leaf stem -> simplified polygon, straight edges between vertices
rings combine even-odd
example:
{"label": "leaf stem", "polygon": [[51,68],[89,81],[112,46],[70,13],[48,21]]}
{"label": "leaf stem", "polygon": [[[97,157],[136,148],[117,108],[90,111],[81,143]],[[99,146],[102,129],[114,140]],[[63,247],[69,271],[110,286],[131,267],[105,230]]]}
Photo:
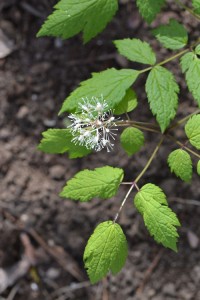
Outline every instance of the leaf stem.
{"label": "leaf stem", "polygon": [[119,209],[113,221],[114,224],[117,220],[119,216],[119,215],[123,208],[130,194],[135,186],[135,183],[132,183],[131,186],[123,200]]}
{"label": "leaf stem", "polygon": [[[140,74],[147,72],[151,70],[155,67],[157,66],[161,66],[181,56],[185,54],[191,50],[191,48],[192,48],[199,44],[200,42],[200,37],[198,40],[189,46],[188,45],[187,49],[183,50],[168,58],[164,60],[159,63],[158,63],[153,66],[140,70],[139,71]],[[200,17],[199,18],[200,20]]]}
{"label": "leaf stem", "polygon": [[[155,125],[150,123],[136,122],[129,120],[125,121],[122,121],[116,122],[116,125],[120,127],[125,127],[130,126],[140,129],[147,131],[155,132],[156,133],[160,133],[160,131],[153,128],[151,128],[145,127],[148,126],[155,126]],[[145,124],[147,125],[145,126],[143,126],[138,124],[142,123],[140,124]]]}
{"label": "leaf stem", "polygon": [[199,109],[194,112],[183,118],[170,127],[169,127],[168,131],[169,131],[179,126],[186,121],[192,116],[197,114],[200,113],[200,109]]}
{"label": "leaf stem", "polygon": [[151,156],[146,165],[142,171],[134,181],[133,183],[127,183],[127,182],[124,184],[131,184],[131,186],[124,198],[118,211],[114,218],[113,222],[114,224],[117,220],[119,216],[119,215],[123,208],[130,194],[135,187],[139,192],[139,188],[137,184],[137,183],[146,171],[152,162],[164,140],[165,136],[162,136],[162,137],[159,142]]}
{"label": "leaf stem", "polygon": [[156,147],[154,151],[149,159],[147,163],[143,169],[134,181],[135,185],[138,182],[147,170],[151,164],[153,160],[161,146],[164,140],[165,136],[163,135]]}
{"label": "leaf stem", "polygon": [[166,137],[173,141],[182,148],[189,152],[200,159],[200,155],[191,149],[189,148],[185,145],[179,141],[171,135],[170,134],[166,134]]}
{"label": "leaf stem", "polygon": [[200,20],[200,16],[198,15],[191,9],[185,5],[179,0],[175,0],[176,3],[180,6],[187,11],[197,19]]}

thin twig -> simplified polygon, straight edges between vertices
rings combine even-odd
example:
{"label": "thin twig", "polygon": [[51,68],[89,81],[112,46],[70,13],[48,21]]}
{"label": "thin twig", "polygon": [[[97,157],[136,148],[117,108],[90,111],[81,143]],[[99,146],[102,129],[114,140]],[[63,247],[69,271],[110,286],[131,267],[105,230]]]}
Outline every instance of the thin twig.
{"label": "thin twig", "polygon": [[169,198],[169,202],[170,200],[172,201],[180,203],[185,205],[185,204],[187,205],[200,206],[200,201],[191,199],[185,199],[177,197],[171,197],[173,198]]}
{"label": "thin twig", "polygon": [[152,273],[157,266],[163,254],[164,250],[165,249],[161,249],[155,257],[148,269],[145,272],[144,277],[142,282],[139,286],[136,291],[136,295],[141,295],[144,289],[145,285],[151,276]]}

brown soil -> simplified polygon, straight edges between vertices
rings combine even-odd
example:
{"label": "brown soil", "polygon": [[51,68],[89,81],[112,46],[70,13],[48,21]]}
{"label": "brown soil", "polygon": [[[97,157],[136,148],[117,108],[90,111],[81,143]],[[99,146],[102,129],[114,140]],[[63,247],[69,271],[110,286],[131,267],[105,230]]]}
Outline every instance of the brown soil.
{"label": "brown soil", "polygon": [[[78,171],[88,167],[93,168],[107,164],[124,168],[127,180],[131,180],[141,170],[156,144],[158,138],[151,134],[146,134],[146,145],[140,153],[129,159],[117,145],[113,153],[94,154],[82,159],[70,160],[64,155],[47,155],[40,152],[36,148],[41,136],[41,132],[51,127],[63,127],[63,117],[56,117],[64,98],[83,80],[89,78],[91,72],[100,71],[110,67],[138,67],[116,54],[112,40],[127,37],[138,37],[145,40],[150,40],[160,59],[171,54],[161,48],[152,37],[150,31],[139,15],[134,1],[121,1],[119,12],[104,32],[84,47],[79,36],[63,42],[59,39],[35,37],[45,17],[51,12],[54,0],[0,0],[0,28],[12,44],[13,51],[10,55],[0,60],[0,240],[0,267],[9,272],[23,256],[27,244],[23,242],[23,235],[28,241],[28,248],[36,260],[36,266],[3,293],[1,299],[57,300],[72,299],[111,300],[152,299],[156,300],[171,299],[200,299],[200,245],[199,241],[200,233],[200,191],[199,178],[195,174],[191,185],[183,183],[170,174],[166,164],[166,158],[172,146],[168,142],[161,150],[157,158],[140,183],[149,182],[159,184],[169,197],[170,206],[176,211],[181,222],[179,250],[177,254],[158,245],[149,237],[142,220],[130,201],[126,204],[119,221],[123,228],[129,244],[129,256],[124,269],[115,277],[110,276],[98,285],[90,286],[82,263],[82,256],[87,239],[97,224],[114,217],[126,192],[126,187],[121,188],[117,196],[110,200],[104,201],[94,200],[89,203],[83,204],[61,199],[58,194],[64,183]],[[192,34],[192,39],[200,35],[197,23],[188,14],[179,10],[170,0],[164,14],[160,15],[155,24],[163,22],[172,17],[182,20]],[[194,111],[195,105],[187,91],[184,79],[174,61],[170,66],[181,86],[180,107],[177,115],[182,116]],[[144,90],[145,76],[134,85],[139,98],[139,113],[131,115],[141,121],[154,120],[149,110]],[[180,139],[185,138],[182,129],[175,133]]]}

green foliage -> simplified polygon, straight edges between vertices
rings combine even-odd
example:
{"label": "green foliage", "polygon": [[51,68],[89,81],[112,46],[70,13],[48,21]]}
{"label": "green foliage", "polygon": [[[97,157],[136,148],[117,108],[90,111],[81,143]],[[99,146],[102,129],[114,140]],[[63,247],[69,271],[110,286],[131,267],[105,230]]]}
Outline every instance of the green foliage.
{"label": "green foliage", "polygon": [[110,21],[116,12],[118,8],[118,0],[62,0],[53,8],[55,8],[54,12],[47,19],[40,30],[37,35],[38,37],[45,36],[51,36],[60,37],[66,39],[71,37],[83,31],[83,36],[84,42],[88,42],[90,40],[94,37],[105,28],[106,24]]}
{"label": "green foliage", "polygon": [[118,70],[112,68],[99,73],[93,73],[91,78],[85,81],[81,82],[80,86],[73,92],[71,94],[64,102],[62,107],[59,113],[68,112],[74,112],[77,108],[79,102],[80,102],[81,98],[86,97],[90,98],[94,96],[99,97],[103,94],[104,99],[106,99],[109,106],[109,108],[113,108],[118,105],[125,95],[128,88],[134,83],[138,76],[140,72],[133,70],[126,69]]}
{"label": "green foliage", "polygon": [[200,0],[192,0],[192,4],[194,8],[195,13],[200,14]]}
{"label": "green foliage", "polygon": [[165,3],[165,0],[136,0],[136,3],[142,16],[149,24],[155,19],[157,14],[161,11],[161,9]]}
{"label": "green foliage", "polygon": [[61,154],[67,152],[69,152],[69,158],[75,158],[82,157],[88,155],[91,151],[82,146],[78,145],[75,145],[72,141],[73,136],[71,134],[69,129],[48,129],[48,130],[42,133],[43,137],[38,147],[38,149],[46,153],[55,154]]}
{"label": "green foliage", "polygon": [[157,242],[163,244],[163,246],[167,247],[177,252],[177,244],[176,246],[178,235],[176,227],[180,225],[176,215],[168,206],[165,195],[161,189],[157,186],[153,184],[145,184],[136,195],[134,199],[135,206],[142,215],[144,220],[145,225],[151,234]]}
{"label": "green foliage", "polygon": [[168,158],[168,163],[171,170],[171,172],[173,172],[184,181],[186,182],[191,181],[192,177],[192,161],[190,156],[185,150],[181,149],[177,149],[170,153],[169,157]]}
{"label": "green foliage", "polygon": [[127,243],[126,238],[120,226],[112,221],[107,221],[98,225],[88,241],[87,245],[84,252],[84,261],[87,272],[90,279],[91,283],[95,283],[102,279],[110,270],[113,274],[117,274],[121,270],[124,265],[126,261],[127,255]]}
{"label": "green foliage", "polygon": [[110,198],[114,196],[117,192],[120,184],[123,179],[123,170],[119,168],[115,168],[108,166],[104,166],[106,167],[97,168],[94,170],[86,170],[78,172],[73,178],[68,181],[66,186],[65,186],[60,194],[61,197],[68,198],[75,200],[79,200],[83,202],[88,201],[95,197],[98,197],[104,199]]}
{"label": "green foliage", "polygon": [[138,39],[125,39],[121,40],[117,40],[113,43],[115,44],[117,48],[119,53],[127,58],[132,61],[144,64],[154,65],[156,62],[156,56],[151,47],[147,42],[144,42]]}
{"label": "green foliage", "polygon": [[182,72],[185,73],[190,67],[190,65],[193,60],[195,56],[196,55],[192,52],[189,52],[187,53],[181,57],[180,61]]}
{"label": "green foliage", "polygon": [[176,20],[172,19],[171,18],[168,25],[162,25],[158,27],[152,31],[155,36],[158,40],[164,47],[168,49],[175,50],[182,48],[187,45],[188,41],[188,35],[186,30],[183,25],[177,22]]}
{"label": "green foliage", "polygon": [[152,113],[157,116],[156,118],[163,133],[170,123],[170,122],[175,116],[178,103],[178,98],[177,93],[179,92],[179,88],[172,73],[165,68],[160,66],[155,66],[151,71],[148,76],[146,84],[146,90]]}
{"label": "green foliage", "polygon": [[197,174],[200,175],[200,159],[197,164]]}
{"label": "green foliage", "polygon": [[145,140],[143,132],[137,128],[129,127],[124,130],[120,137],[120,141],[123,148],[130,157],[132,155],[139,151],[144,144],[144,140]]}
{"label": "green foliage", "polygon": [[[189,90],[192,94],[194,98],[197,102],[200,108],[200,60],[195,54],[191,52],[192,53],[188,53],[181,58],[181,62],[182,70],[185,72],[186,80]],[[199,48],[195,48],[198,49],[195,51],[198,51]]]}
{"label": "green foliage", "polygon": [[188,138],[190,142],[193,146],[199,150],[200,150],[200,114],[198,114],[193,116],[188,120],[188,121],[185,126],[185,131]]}
{"label": "green foliage", "polygon": [[122,114],[130,112],[136,108],[138,104],[137,97],[136,93],[130,87],[126,92],[125,96],[124,97],[120,103],[116,106],[114,108],[114,114],[117,115],[122,115]]}

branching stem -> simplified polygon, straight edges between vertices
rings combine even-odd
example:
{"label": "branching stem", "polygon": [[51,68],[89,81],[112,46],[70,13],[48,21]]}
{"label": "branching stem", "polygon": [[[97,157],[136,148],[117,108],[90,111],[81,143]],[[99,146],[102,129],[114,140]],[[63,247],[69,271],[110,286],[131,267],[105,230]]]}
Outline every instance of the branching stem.
{"label": "branching stem", "polygon": [[180,6],[187,11],[197,19],[200,20],[200,16],[198,15],[191,9],[185,5],[179,0],[175,0],[176,3]]}
{"label": "branching stem", "polygon": [[134,183],[137,183],[141,178],[147,170],[151,164],[153,160],[161,146],[164,140],[165,136],[163,135],[160,140],[152,154],[147,163],[141,172],[134,181]]}
{"label": "branching stem", "polygon": [[[163,135],[159,142],[151,156],[147,163],[141,172],[134,181],[131,185],[131,186],[124,198],[120,207],[113,221],[115,223],[117,220],[119,216],[119,215],[123,208],[130,194],[135,187],[139,192],[139,188],[137,184],[137,183],[147,170],[151,164],[153,160],[161,146],[163,142],[165,137]],[[124,183],[126,184],[130,184],[131,183]]]}
{"label": "branching stem", "polygon": [[145,73],[152,70],[153,68],[157,66],[161,66],[185,54],[190,51],[192,50],[190,49],[196,46],[200,43],[200,39],[198,39],[198,40],[189,46],[188,45],[187,49],[183,50],[168,58],[164,60],[159,63],[158,63],[153,66],[143,69],[139,71],[140,74]]}
{"label": "branching stem", "polygon": [[113,221],[115,223],[117,220],[121,211],[123,208],[130,194],[135,186],[135,183],[132,183],[132,184],[125,197],[123,200],[122,204],[121,205]]}
{"label": "branching stem", "polygon": [[200,113],[200,109],[199,109],[194,112],[183,118],[176,123],[170,127],[169,127],[168,131],[169,131],[179,126],[189,119],[190,117],[199,113]]}

